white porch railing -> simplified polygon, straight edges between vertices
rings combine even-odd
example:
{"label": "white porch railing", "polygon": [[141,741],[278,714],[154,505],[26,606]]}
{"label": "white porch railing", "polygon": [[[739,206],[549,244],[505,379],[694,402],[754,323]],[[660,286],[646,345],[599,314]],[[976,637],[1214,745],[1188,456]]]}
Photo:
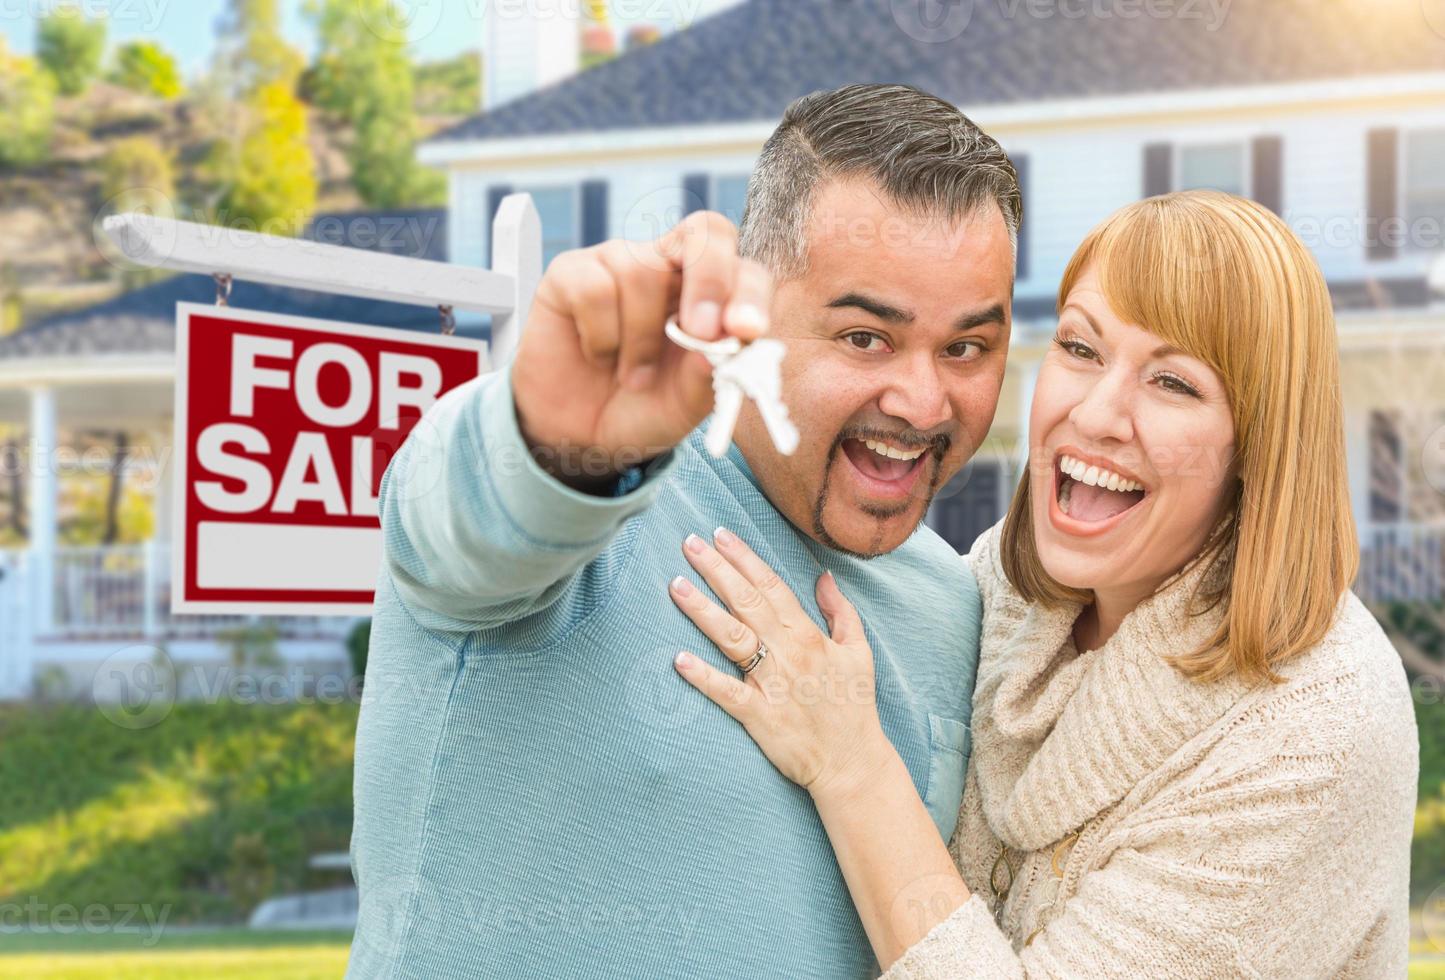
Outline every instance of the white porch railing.
{"label": "white porch railing", "polygon": [[1399,601],[1445,602],[1445,526],[1398,525],[1368,527],[1363,530],[1360,572],[1355,583],[1355,593],[1367,603]]}
{"label": "white porch railing", "polygon": [[[136,545],[58,548],[53,559],[53,622],[44,637],[59,639],[146,637],[207,638],[222,630],[253,621],[254,617],[218,615],[171,615],[170,610],[170,555],[168,547],[151,543]],[[1412,601],[1445,601],[1445,527],[1402,525],[1364,528],[1360,572],[1355,585],[1355,592],[1367,602]],[[276,622],[282,638],[332,638],[344,635],[354,620],[347,617],[277,617]],[[10,574],[22,571],[24,552],[11,552]],[[0,626],[16,627],[14,620]]]}
{"label": "white porch railing", "polygon": [[[106,638],[126,636],[182,638],[207,638],[224,629],[255,621],[257,617],[230,615],[172,615],[170,611],[170,548],[153,543],[134,545],[57,548],[54,556],[52,622],[46,637],[55,639]],[[280,638],[336,638],[344,635],[354,621],[351,617],[276,617]]]}

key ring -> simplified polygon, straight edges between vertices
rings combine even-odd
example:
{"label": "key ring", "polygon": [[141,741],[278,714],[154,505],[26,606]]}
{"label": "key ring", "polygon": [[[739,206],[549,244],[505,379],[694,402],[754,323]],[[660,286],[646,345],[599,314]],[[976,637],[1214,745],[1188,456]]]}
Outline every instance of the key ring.
{"label": "key ring", "polygon": [[676,317],[671,317],[666,323],[664,329],[665,335],[677,345],[691,351],[701,353],[711,361],[728,358],[739,353],[743,347],[741,341],[735,337],[727,337],[717,341],[705,341],[687,334],[677,323]]}

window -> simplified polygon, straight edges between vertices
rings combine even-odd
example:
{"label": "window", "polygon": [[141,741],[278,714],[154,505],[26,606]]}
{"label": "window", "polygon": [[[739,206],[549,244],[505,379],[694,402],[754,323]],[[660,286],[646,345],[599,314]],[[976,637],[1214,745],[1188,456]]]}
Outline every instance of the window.
{"label": "window", "polygon": [[561,252],[579,247],[580,243],[578,192],[575,187],[524,187],[519,189],[531,195],[541,221],[543,245],[543,269]]}
{"label": "window", "polygon": [[728,217],[735,225],[741,223],[745,205],[749,176],[718,176],[714,180],[712,209]]}
{"label": "window", "polygon": [[1404,185],[1404,215],[1409,232],[1406,236],[1407,248],[1413,251],[1431,251],[1439,249],[1445,240],[1445,129],[1408,133],[1405,138]]}
{"label": "window", "polygon": [[1178,172],[1175,186],[1180,189],[1209,188],[1243,196],[1248,195],[1246,148],[1244,143],[1224,143],[1181,147],[1178,154]]}

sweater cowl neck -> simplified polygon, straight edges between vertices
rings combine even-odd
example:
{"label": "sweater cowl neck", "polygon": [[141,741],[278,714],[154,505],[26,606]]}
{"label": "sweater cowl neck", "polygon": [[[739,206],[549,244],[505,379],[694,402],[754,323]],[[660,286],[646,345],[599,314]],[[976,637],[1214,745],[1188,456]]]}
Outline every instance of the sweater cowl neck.
{"label": "sweater cowl neck", "polygon": [[1060,839],[1118,801],[1181,746],[1221,717],[1252,686],[1232,676],[1206,684],[1187,677],[1162,658],[1196,650],[1211,636],[1223,618],[1221,606],[1200,612],[1195,596],[1201,588],[1215,586],[1228,569],[1218,562],[1192,562],[1127,616],[1116,633],[1099,649],[1077,654],[1071,629],[1082,608],[1077,602],[1052,607],[1024,601],[1004,576],[999,560],[999,524],[978,543],[984,551],[975,565],[979,577],[988,576],[984,629],[973,716],[974,764],[984,814],[996,837],[1015,850],[1038,850]]}

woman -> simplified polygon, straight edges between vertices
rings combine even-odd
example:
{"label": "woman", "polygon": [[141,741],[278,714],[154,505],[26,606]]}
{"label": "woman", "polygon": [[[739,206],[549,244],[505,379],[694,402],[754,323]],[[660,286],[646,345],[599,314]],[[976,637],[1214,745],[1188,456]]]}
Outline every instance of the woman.
{"label": "woman", "polygon": [[1040,369],[1029,427],[1030,464],[1004,521],[979,539],[968,559],[984,597],[985,621],[972,720],[973,745],[957,832],[945,848],[906,768],[883,734],[871,698],[804,697],[798,692],[855,691],[873,667],[863,623],[827,575],[815,596],[831,632],[825,635],[771,571],[734,535],[683,552],[729,609],[718,608],[699,590],[671,589],[675,601],[745,674],[726,674],[684,651],[679,672],[743,725],[779,770],[811,793],[886,978],[1403,976],[1408,949],[1407,890],[1419,747],[1402,663],[1370,614],[1348,590],[1359,560],[1346,485],[1337,347],[1328,290],[1309,251],[1276,216],[1254,203],[1215,192],[1188,192],[1143,201],[1117,212],[1084,241],[1062,277],[1058,334]]}

